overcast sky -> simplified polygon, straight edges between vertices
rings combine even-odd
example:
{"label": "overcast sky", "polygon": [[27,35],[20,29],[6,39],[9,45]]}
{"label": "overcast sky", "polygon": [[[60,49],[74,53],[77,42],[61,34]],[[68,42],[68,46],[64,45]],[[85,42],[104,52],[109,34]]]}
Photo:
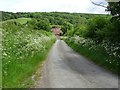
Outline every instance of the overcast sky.
{"label": "overcast sky", "polygon": [[[96,13],[100,14],[107,13],[109,12],[105,12],[105,8],[97,6],[92,4],[90,0],[0,0],[0,11],[18,12],[51,12],[55,11],[62,12],[70,12],[85,13]],[[104,1],[106,0],[91,0],[97,3],[103,2],[104,5],[108,4]]]}

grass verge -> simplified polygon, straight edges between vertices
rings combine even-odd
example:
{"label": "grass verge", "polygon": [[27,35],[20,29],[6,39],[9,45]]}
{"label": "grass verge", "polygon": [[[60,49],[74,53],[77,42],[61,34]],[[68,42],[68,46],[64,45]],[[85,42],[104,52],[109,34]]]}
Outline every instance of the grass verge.
{"label": "grass verge", "polygon": [[[119,58],[112,57],[107,54],[106,50],[102,47],[97,47],[97,49],[90,49],[91,46],[87,45],[83,46],[85,45],[79,43],[75,43],[75,41],[73,40],[64,39],[64,40],[72,49],[86,57],[90,60],[97,64],[98,65],[105,68],[107,70],[115,74],[119,74],[118,70],[119,72],[119,66],[116,66],[116,62],[110,62],[113,60],[119,61]],[[110,61],[107,61],[108,60]]]}
{"label": "grass verge", "polygon": [[25,26],[26,25],[19,24],[14,21],[10,21],[8,22],[4,22],[3,25],[2,33],[3,39],[2,44],[2,48],[1,47],[0,49],[2,49],[2,86],[4,88],[25,88],[29,87],[32,83],[33,82],[29,79],[28,79],[35,71],[39,64],[43,62],[43,61],[46,56],[46,54],[51,47],[55,40],[55,37],[49,32],[47,32],[43,30],[35,30]]}

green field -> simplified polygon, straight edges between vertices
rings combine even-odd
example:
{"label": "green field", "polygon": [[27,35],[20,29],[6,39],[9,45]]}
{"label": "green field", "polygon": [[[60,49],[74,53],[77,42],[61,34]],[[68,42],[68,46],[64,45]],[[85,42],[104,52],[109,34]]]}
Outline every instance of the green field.
{"label": "green field", "polygon": [[28,23],[26,22],[31,20],[31,18],[30,18],[19,18],[14,21],[21,23],[19,24],[23,24]]}
{"label": "green field", "polygon": [[26,24],[28,20],[29,21],[32,19],[30,18],[19,18],[17,19],[12,19],[0,22],[0,27],[2,27],[2,23],[6,23],[9,22],[14,21],[21,24]]}

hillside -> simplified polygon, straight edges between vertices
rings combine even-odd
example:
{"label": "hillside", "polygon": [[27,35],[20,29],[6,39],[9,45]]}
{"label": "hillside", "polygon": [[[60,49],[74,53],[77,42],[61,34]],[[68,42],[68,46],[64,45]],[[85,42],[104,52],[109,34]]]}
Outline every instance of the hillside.
{"label": "hillside", "polygon": [[[71,13],[61,12],[37,12],[29,13],[31,12],[26,13],[22,12],[15,13],[9,12],[2,12],[3,14],[2,21],[3,19],[2,25],[3,43],[2,41],[3,47],[2,59],[3,67],[2,65],[3,77],[3,87],[10,87],[14,88],[15,87],[30,87],[28,86],[32,83],[31,79],[29,83],[25,81],[26,79],[34,73],[36,68],[37,68],[38,64],[43,62],[49,50],[55,41],[55,36],[51,33],[52,26],[59,26],[61,30],[61,34],[63,40],[74,50],[98,65],[113,73],[118,74],[120,62],[120,36],[119,27],[120,23],[118,19],[118,21],[110,15],[96,14]],[[26,82],[28,85],[26,86]]]}
{"label": "hillside", "polygon": [[[26,26],[30,23],[26,23],[26,22],[31,20],[28,18],[19,18],[14,20],[9,21],[5,21],[2,26],[3,37],[2,48],[2,72],[3,70],[2,77],[2,81],[3,87],[9,87],[13,88],[18,87],[26,87],[27,84],[27,88],[33,81],[29,77],[33,75],[33,73],[37,70],[35,70],[41,62],[42,65],[43,60],[47,57],[45,57],[49,49],[54,42],[55,41],[55,37],[49,32],[47,32],[43,30],[35,30]],[[25,81],[29,78],[30,81],[28,82]]]}

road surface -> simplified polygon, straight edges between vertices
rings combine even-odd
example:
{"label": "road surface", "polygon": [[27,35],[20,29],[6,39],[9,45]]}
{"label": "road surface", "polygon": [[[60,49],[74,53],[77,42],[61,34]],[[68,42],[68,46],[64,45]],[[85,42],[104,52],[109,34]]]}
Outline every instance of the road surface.
{"label": "road surface", "polygon": [[57,40],[55,44],[53,45],[52,49],[51,49],[46,62],[43,68],[41,79],[36,83],[36,88],[118,88],[118,78],[117,76],[110,73],[96,65],[90,61],[88,60],[84,57],[74,52],[65,42],[61,40]]}

